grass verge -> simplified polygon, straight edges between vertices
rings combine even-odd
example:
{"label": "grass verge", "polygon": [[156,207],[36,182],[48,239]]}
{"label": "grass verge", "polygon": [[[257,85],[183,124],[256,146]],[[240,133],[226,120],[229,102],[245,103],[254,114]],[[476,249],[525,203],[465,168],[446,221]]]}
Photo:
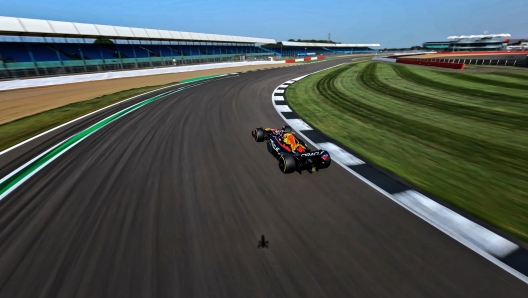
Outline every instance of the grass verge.
{"label": "grass verge", "polygon": [[298,114],[323,132],[377,164],[419,187],[480,218],[528,243],[528,155],[528,93],[521,78],[481,73],[444,71],[424,67],[370,62],[343,65],[308,77],[287,88],[286,95],[291,106]]}
{"label": "grass verge", "polygon": [[2,137],[0,140],[0,151],[8,148],[52,128],[89,113],[134,96],[150,91],[175,84],[173,83],[131,89],[99,97],[89,100],[70,104],[26,117],[0,125],[0,134]]}

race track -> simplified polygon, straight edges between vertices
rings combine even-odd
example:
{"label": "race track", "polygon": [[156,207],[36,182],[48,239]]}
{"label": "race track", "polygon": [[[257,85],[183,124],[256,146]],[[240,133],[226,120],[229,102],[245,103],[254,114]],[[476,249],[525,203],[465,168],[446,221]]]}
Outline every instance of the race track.
{"label": "race track", "polygon": [[[299,66],[246,73],[190,88],[154,102],[120,119],[97,132],[47,166],[0,202],[0,297],[526,297],[527,285],[405,210],[334,163],[331,167],[316,174],[281,174],[275,160],[266,150],[264,144],[255,142],[249,134],[254,127],[281,127],[284,123],[271,104],[271,92],[283,82],[345,61],[333,60]],[[67,127],[0,156],[1,177],[46,148],[119,108],[118,106],[97,116]],[[263,233],[269,241],[269,249],[257,249],[257,243]]]}

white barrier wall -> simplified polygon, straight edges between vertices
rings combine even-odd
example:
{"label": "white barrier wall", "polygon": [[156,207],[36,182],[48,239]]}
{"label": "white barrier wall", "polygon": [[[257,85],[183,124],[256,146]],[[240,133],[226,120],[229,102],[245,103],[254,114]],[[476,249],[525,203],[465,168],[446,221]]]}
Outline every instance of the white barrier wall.
{"label": "white barrier wall", "polygon": [[46,86],[85,82],[111,79],[133,77],[141,76],[165,74],[185,72],[223,68],[238,67],[242,66],[284,63],[284,61],[253,61],[249,62],[232,62],[208,64],[185,66],[178,66],[162,68],[111,72],[87,74],[62,76],[58,77],[37,78],[33,79],[13,80],[0,82],[0,91],[5,90],[11,90],[25,88]]}
{"label": "white barrier wall", "polygon": [[396,59],[386,58],[374,58],[371,60],[378,61],[388,62],[395,63],[396,61]]}

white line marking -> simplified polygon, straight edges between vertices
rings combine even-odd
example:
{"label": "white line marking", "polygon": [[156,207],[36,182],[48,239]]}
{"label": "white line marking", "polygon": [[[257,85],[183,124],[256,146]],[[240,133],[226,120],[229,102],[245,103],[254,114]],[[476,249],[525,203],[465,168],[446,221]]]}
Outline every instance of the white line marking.
{"label": "white line marking", "polygon": [[[89,136],[110,124],[123,117],[143,107],[149,103],[142,105],[138,106],[119,116],[102,126],[96,129],[61,151],[44,163],[37,168],[33,170],[21,180],[12,186],[6,191],[0,195],[0,200],[1,200],[23,183],[33,176],[39,171],[51,162],[60,156],[74,147]],[[75,133],[75,134],[53,146],[23,165],[19,167],[1,179],[0,182],[1,183],[7,179],[20,172],[27,166],[42,156],[56,148],[62,144],[69,139],[78,134],[79,133]],[[95,125],[115,116],[116,114],[120,113],[124,110],[128,109],[130,107],[126,107],[108,116],[94,124]],[[166,95],[171,95],[178,92],[182,91],[188,88],[187,86],[180,88],[175,90]],[[201,83],[194,84],[188,85],[193,87],[204,84],[202,81]]]}
{"label": "white line marking", "polygon": [[64,140],[51,147],[43,152],[24,164],[13,171],[7,175],[0,179],[0,183],[1,183],[8,179],[19,172],[19,171],[35,161],[49,152],[56,148],[69,139],[70,138],[68,138]]}
{"label": "white line marking", "polygon": [[[109,108],[123,103],[141,96],[145,95],[165,89],[185,84],[192,84],[200,81],[193,82],[179,83],[150,91],[131,97],[110,105],[89,113],[79,117],[60,125],[46,131],[37,135],[17,144],[10,147],[0,152],[0,156],[16,148],[34,140],[49,133],[62,127],[66,126],[79,120],[97,113]],[[222,75],[218,75],[212,79],[227,76],[227,74]]]}
{"label": "white line marking", "polygon": [[66,126],[81,119],[85,118],[109,108],[123,103],[138,97],[161,90],[177,86],[182,84],[178,84],[172,85],[147,92],[131,97],[110,105],[97,110],[87,114],[79,117],[60,125],[53,128],[35,136],[15,145],[0,152],[0,155],[4,154],[10,151],[31,141],[47,134],[62,127]]}
{"label": "white line marking", "polygon": [[[144,106],[139,106],[116,118],[107,124],[102,126],[83,137],[68,147],[58,153],[43,164],[37,168],[33,170],[21,180],[12,186],[6,191],[0,195],[0,201],[4,198],[10,193],[20,186],[23,183],[33,176],[43,168],[50,163],[71,149],[91,135],[96,132],[105,127],[110,123],[114,122],[119,119],[130,113],[135,111]],[[29,162],[19,167],[7,176],[3,178],[0,182],[8,178],[24,169],[27,165],[41,156],[52,150],[70,138],[68,138],[41,154],[37,157],[33,159]],[[100,122],[112,117],[116,114],[122,111],[118,111],[102,120]]]}
{"label": "white line marking", "polygon": [[343,164],[348,166],[352,166],[356,165],[365,164],[365,162],[361,160],[349,153],[345,150],[332,143],[328,142],[324,143],[318,143],[316,147],[321,148],[329,152],[332,160],[337,160],[341,162]]}
{"label": "white line marking", "polygon": [[[72,148],[76,145],[81,141],[85,139],[89,136],[97,131],[97,130],[93,132],[92,132],[73,144],[68,148],[60,152],[56,155],[34,170],[33,171],[18,182],[12,186],[6,191],[2,194],[0,196],[0,201],[4,198],[9,194],[34,175],[47,165],[56,159],[67,151]],[[18,168],[9,175],[7,176],[11,176],[15,173],[17,173],[24,168],[26,164]],[[49,150],[51,150],[60,145],[63,141],[54,147]],[[48,152],[47,150],[46,152],[41,155],[39,155],[39,157]],[[6,179],[8,178],[3,178],[2,181]]]}

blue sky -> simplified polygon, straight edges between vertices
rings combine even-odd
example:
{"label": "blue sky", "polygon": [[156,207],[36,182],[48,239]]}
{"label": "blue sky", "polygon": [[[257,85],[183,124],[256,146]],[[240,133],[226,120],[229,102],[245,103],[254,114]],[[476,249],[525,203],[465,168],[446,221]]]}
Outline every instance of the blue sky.
{"label": "blue sky", "polygon": [[492,33],[510,33],[514,37],[528,38],[528,4],[526,0],[438,0],[432,1],[420,0],[383,0],[357,1],[331,0],[324,1],[304,0],[279,1],[275,0],[253,1],[229,0],[220,1],[206,0],[175,1],[165,0],[127,0],[123,1],[99,0],[66,0],[0,0],[0,15],[9,16],[136,27],[273,38],[279,41],[291,38],[312,39],[326,39],[328,33],[332,33],[332,39],[346,43],[381,43],[382,47],[406,47],[420,44],[426,41],[444,41],[447,36]]}

